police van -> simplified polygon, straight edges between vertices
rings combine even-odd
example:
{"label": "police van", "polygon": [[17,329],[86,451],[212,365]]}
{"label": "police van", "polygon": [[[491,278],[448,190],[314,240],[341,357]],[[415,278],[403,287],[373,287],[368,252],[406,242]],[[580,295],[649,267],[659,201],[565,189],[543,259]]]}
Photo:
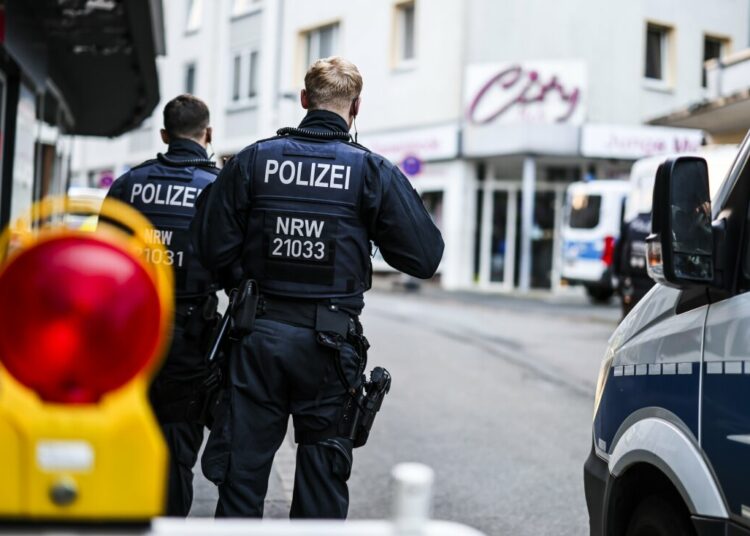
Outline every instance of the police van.
{"label": "police van", "polygon": [[563,253],[561,276],[570,284],[580,284],[584,286],[589,297],[594,301],[607,301],[613,295],[612,272],[614,246],[619,234],[623,211],[624,201],[630,188],[628,182],[623,180],[595,180],[584,182],[576,182],[569,185],[567,189],[562,231]]}
{"label": "police van", "polygon": [[[626,201],[621,233],[616,250],[614,271],[618,281],[618,290],[621,298],[623,314],[627,314],[648,291],[653,285],[653,281],[646,272],[645,255],[645,238],[650,232],[652,198],[655,174],[658,167],[666,158],[681,156],[674,154],[648,157],[636,161],[631,168],[628,193]],[[700,148],[694,155],[703,157],[708,162],[711,195],[714,195],[725,176],[737,152],[737,145],[708,145]]]}
{"label": "police van", "polygon": [[748,135],[712,202],[709,186],[709,166],[698,156],[670,157],[657,169],[653,197],[652,231],[646,242],[648,271],[658,283],[629,314],[612,335],[601,367],[595,398],[592,449],[583,469],[591,535],[657,536],[664,535],[750,535],[750,165],[750,139]]}

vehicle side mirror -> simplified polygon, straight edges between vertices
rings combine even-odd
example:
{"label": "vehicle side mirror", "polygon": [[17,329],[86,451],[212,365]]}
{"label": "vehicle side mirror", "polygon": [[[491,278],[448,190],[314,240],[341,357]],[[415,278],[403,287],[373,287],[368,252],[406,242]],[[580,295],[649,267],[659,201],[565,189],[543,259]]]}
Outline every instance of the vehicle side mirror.
{"label": "vehicle side mirror", "polygon": [[678,288],[686,288],[692,286],[710,283],[714,280],[712,215],[708,176],[708,168],[705,159],[697,157],[680,157],[666,160],[657,170],[653,196],[652,233],[647,239],[647,268],[650,277],[659,283]]}

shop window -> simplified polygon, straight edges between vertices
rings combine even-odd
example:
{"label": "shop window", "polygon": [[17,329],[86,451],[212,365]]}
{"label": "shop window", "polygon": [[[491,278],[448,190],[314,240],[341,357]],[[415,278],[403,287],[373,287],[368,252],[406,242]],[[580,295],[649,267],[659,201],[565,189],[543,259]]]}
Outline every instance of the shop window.
{"label": "shop window", "polygon": [[196,67],[195,62],[186,65],[185,70],[184,85],[184,89],[185,93],[191,94],[195,93]]}
{"label": "shop window", "polygon": [[726,54],[728,47],[729,41],[728,39],[705,35],[704,38],[702,72],[702,86],[707,88],[707,74],[705,66],[706,61],[714,59],[719,59]]}
{"label": "shop window", "polygon": [[308,31],[304,35],[306,46],[306,62],[305,69],[317,60],[323,58],[329,57],[335,54],[338,48],[338,43],[339,23],[334,23]]}
{"label": "shop window", "polygon": [[671,39],[672,29],[665,26],[648,23],[646,30],[645,63],[644,75],[646,79],[667,82],[668,72],[668,61],[671,51],[669,50]]}
{"label": "shop window", "polygon": [[191,33],[199,30],[202,22],[203,12],[203,0],[188,0],[188,6],[185,30],[186,33]]}
{"label": "shop window", "polygon": [[396,6],[395,29],[395,40],[396,66],[400,65],[407,64],[415,60],[416,56],[415,13],[415,2],[406,2]]}

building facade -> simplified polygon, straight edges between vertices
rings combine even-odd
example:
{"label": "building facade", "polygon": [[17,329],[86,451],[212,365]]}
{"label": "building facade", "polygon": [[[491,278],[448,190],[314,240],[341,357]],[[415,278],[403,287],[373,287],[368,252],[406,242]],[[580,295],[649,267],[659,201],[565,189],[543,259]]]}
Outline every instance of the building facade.
{"label": "building facade", "polygon": [[[647,126],[643,122],[696,101],[705,93],[703,61],[747,46],[750,11],[746,0],[665,0],[618,3],[584,0],[570,2],[471,0],[329,0],[321,3],[302,0],[170,0],[166,2],[167,54],[159,66],[164,99],[188,90],[205,99],[211,106],[216,155],[228,155],[284,126],[297,124],[302,116],[298,96],[307,66],[316,58],[339,54],[357,63],[365,78],[362,109],[356,122],[359,142],[399,164],[418,190],[445,235],[446,251],[439,278],[446,288],[501,290],[560,287],[560,240],[565,188],[570,182],[586,178],[606,179],[625,176],[634,160],[651,154],[693,149],[703,141],[700,130]],[[74,161],[77,181],[105,185],[111,178],[159,150],[157,116],[136,132],[104,143],[80,140]]]}
{"label": "building facade", "polygon": [[[159,98],[155,58],[164,48],[163,24],[160,0],[143,0],[103,2],[85,2],[76,8],[53,2],[26,2],[22,0],[0,1],[0,229],[10,223],[24,228],[29,225],[29,211],[33,204],[47,197],[63,195],[69,186],[71,151],[75,135],[106,136],[119,135],[135,126],[151,113]],[[118,99],[113,103],[110,95],[116,93]]]}

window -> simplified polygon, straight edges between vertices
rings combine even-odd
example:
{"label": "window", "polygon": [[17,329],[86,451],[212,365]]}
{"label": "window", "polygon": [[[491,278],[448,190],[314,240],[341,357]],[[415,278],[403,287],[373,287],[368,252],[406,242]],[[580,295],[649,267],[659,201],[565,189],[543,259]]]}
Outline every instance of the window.
{"label": "window", "polygon": [[191,94],[195,94],[195,85],[196,67],[195,63],[190,63],[185,67],[184,88],[185,93]]}
{"label": "window", "polygon": [[666,81],[668,73],[667,64],[669,53],[669,45],[671,30],[670,28],[649,23],[647,24],[646,41],[645,69],[644,74],[645,78],[649,79]]}
{"label": "window", "polygon": [[260,0],[233,0],[232,2],[231,17],[238,17],[254,11],[260,5]]}
{"label": "window", "polygon": [[203,0],[188,0],[188,7],[185,31],[188,33],[198,31],[201,25],[203,12]]}
{"label": "window", "polygon": [[250,104],[258,96],[259,76],[259,67],[260,55],[257,49],[235,51],[232,67],[233,69],[232,77],[231,94],[230,96],[232,103],[239,105]]}
{"label": "window", "polygon": [[253,51],[249,53],[248,85],[248,89],[247,94],[248,98],[253,98],[257,96],[257,81],[258,59],[259,54],[258,51]]}
{"label": "window", "polygon": [[306,48],[307,52],[305,69],[314,62],[319,59],[328,57],[334,55],[337,48],[339,23],[335,23],[329,25],[323,26],[306,33]]}
{"label": "window", "polygon": [[232,96],[232,101],[237,101],[240,99],[241,69],[241,59],[242,59],[240,55],[235,55],[233,63],[233,73]]}
{"label": "window", "polygon": [[396,57],[397,63],[408,62],[415,59],[416,55],[415,46],[415,2],[408,2],[397,6],[396,21]]}
{"label": "window", "polygon": [[602,198],[600,195],[596,195],[576,194],[571,197],[570,202],[569,225],[572,229],[594,229],[599,223]]}
{"label": "window", "polygon": [[705,67],[705,62],[712,59],[718,59],[722,57],[726,51],[726,48],[728,44],[728,40],[710,36],[705,36],[704,39],[703,55],[702,74],[702,86],[707,88],[707,73]]}

